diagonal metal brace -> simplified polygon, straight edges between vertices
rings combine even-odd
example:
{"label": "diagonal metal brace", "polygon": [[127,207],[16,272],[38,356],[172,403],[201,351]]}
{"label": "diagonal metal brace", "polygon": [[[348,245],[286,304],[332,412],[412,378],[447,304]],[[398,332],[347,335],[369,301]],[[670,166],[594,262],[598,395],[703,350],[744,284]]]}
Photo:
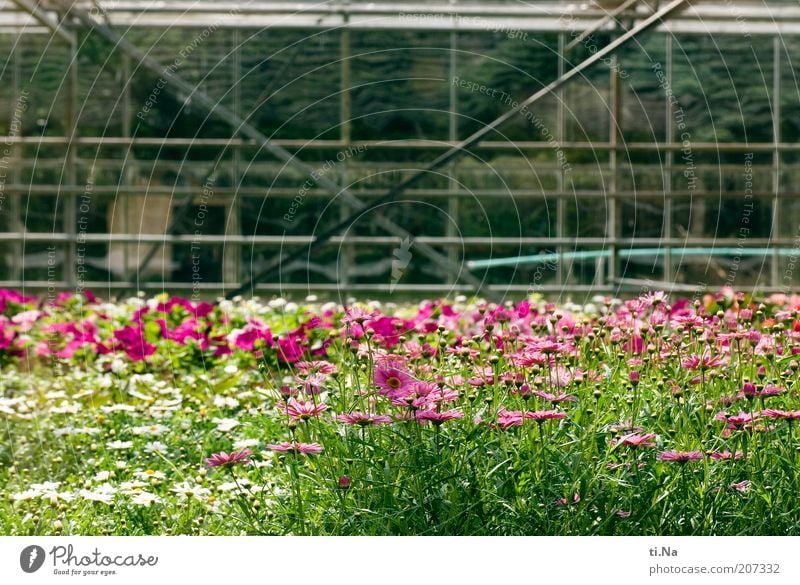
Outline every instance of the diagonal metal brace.
{"label": "diagonal metal brace", "polygon": [[609,22],[616,19],[616,17],[640,1],[638,0],[626,0],[622,4],[610,11],[586,30],[579,34],[565,46],[565,51],[574,47],[581,43],[585,39],[604,26]]}
{"label": "diagonal metal brace", "polygon": [[[265,135],[241,117],[177,75],[174,70],[163,66],[104,24],[94,20],[88,12],[74,5],[68,6],[69,14],[110,42],[115,48],[127,54],[143,67],[158,74],[168,87],[181,92],[192,100],[193,105],[201,105],[213,116],[231,125],[238,133],[255,141],[265,150],[306,176],[310,176],[315,170],[285,149],[275,144]],[[457,264],[427,244],[415,242],[414,246],[415,250],[443,269],[456,274],[458,279],[480,290],[485,283],[463,266]],[[321,175],[316,181],[318,185],[341,199],[359,213],[371,206],[363,202],[346,188]],[[376,219],[376,223],[389,233],[401,239],[414,238],[411,233],[387,218],[381,216]],[[245,292],[264,277],[262,273],[234,291],[227,294],[228,298]],[[284,262],[282,258],[271,264],[277,267]],[[305,253],[302,249],[300,253],[292,256],[300,257]],[[311,244],[319,242],[317,237]],[[493,294],[486,292],[487,297]]]}
{"label": "diagonal metal brace", "polygon": [[[468,149],[513,118],[522,110],[549,95],[593,65],[638,35],[654,26],[671,13],[690,0],[674,0],[668,4],[567,72],[522,102],[514,109],[508,111],[444,153],[428,165],[401,183],[391,188],[382,196],[372,203],[373,209],[391,200],[415,185],[425,176],[467,153]],[[308,251],[321,245],[347,227],[358,217],[359,213],[354,213],[331,228],[316,236],[304,251],[293,253],[275,260],[232,294],[239,294],[268,277],[284,262],[290,262],[299,258]]]}
{"label": "diagonal metal brace", "polygon": [[10,1],[21,10],[28,13],[38,22],[43,25],[68,43],[72,45],[76,44],[76,36],[61,24],[56,17],[41,7],[41,3],[37,0],[12,0]]}

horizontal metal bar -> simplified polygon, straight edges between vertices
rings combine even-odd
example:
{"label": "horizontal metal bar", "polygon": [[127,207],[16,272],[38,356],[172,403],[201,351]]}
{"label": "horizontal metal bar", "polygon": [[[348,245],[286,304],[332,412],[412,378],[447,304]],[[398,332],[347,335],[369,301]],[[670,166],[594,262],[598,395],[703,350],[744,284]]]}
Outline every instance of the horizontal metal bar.
{"label": "horizontal metal bar", "polygon": [[[728,246],[741,246],[743,250],[763,246],[786,247],[796,248],[798,240],[790,238],[746,238],[694,237],[688,238],[678,237],[670,238],[648,237],[625,238],[585,237],[484,237],[480,236],[454,237],[421,236],[413,238],[413,242],[449,247],[494,246],[500,247],[531,246],[574,248],[585,246],[607,246],[628,247],[632,250],[637,250],[642,246],[655,246],[673,249],[689,246],[712,246],[716,248]],[[0,242],[53,243],[75,242],[81,244],[116,243],[130,245],[158,243],[169,244],[206,244],[239,246],[256,245],[285,246],[306,245],[315,240],[311,235],[284,236],[276,235],[251,236],[247,235],[209,235],[197,236],[191,235],[82,233],[72,234],[60,233],[0,232]],[[402,239],[395,236],[337,236],[331,239],[332,244],[386,245],[391,246],[400,244]]]}
{"label": "horizontal metal bar", "polygon": [[[569,32],[583,30],[606,12],[589,4],[556,1],[496,4],[467,4],[440,2],[311,2],[215,2],[203,3],[173,0],[162,2],[103,2],[111,21],[122,27],[146,27],[163,28],[167,22],[170,27],[203,27],[211,25],[252,29],[273,28],[302,28],[325,29],[344,27],[365,30],[388,29],[480,31],[501,30],[556,31]],[[695,0],[682,14],[658,26],[657,31],[707,34],[716,32],[741,34],[743,22],[749,34],[790,34],[800,30],[797,6],[752,2],[737,2],[724,6],[718,2]],[[0,9],[0,26],[16,25],[22,27],[37,24],[32,18],[22,19],[12,9]],[[648,16],[646,9],[632,13],[634,22]],[[92,2],[76,2],[89,12],[94,8]]]}
{"label": "horizontal metal bar", "polygon": [[[239,149],[248,147],[257,148],[257,144],[252,140],[208,138],[152,138],[98,137],[82,136],[70,141],[69,137],[61,136],[0,136],[0,143],[42,145],[75,144],[85,146],[127,146],[131,145],[146,146],[215,146]],[[383,141],[354,141],[348,144],[338,140],[275,139],[271,142],[284,148],[325,149],[358,148],[367,149],[449,149],[459,143],[455,141],[414,139]],[[558,143],[563,150],[618,151],[680,151],[685,147],[682,143],[619,142],[615,144],[608,142],[567,141]],[[707,142],[692,142],[692,151],[731,152],[769,152],[777,151],[800,152],[800,143],[786,143],[759,142],[753,143],[727,142],[723,143]],[[480,141],[472,148],[479,149],[510,150],[552,150],[553,146],[550,142],[536,141]]]}
{"label": "horizontal metal bar", "polygon": [[[344,293],[362,293],[366,292],[389,293],[419,293],[440,295],[445,291],[449,293],[469,293],[473,290],[467,285],[433,284],[424,285],[396,284],[354,284],[342,285],[335,283],[260,283],[255,287],[258,292],[277,293],[303,293],[307,294],[327,292]],[[586,285],[536,284],[535,293],[556,293],[617,294],[628,291],[637,293],[645,285],[651,290],[662,290],[661,283],[635,279],[618,279],[617,284]],[[193,284],[185,282],[148,282],[138,283],[126,282],[86,281],[82,283],[84,290],[91,290],[98,294],[105,290],[114,291],[136,288],[145,291],[169,291],[175,293],[194,290]],[[74,288],[63,281],[37,281],[5,280],[0,282],[0,288],[23,288],[27,291],[70,290]],[[500,293],[517,293],[528,296],[532,291],[530,285],[487,285],[487,289]],[[238,283],[202,283],[196,288],[209,295],[235,289]],[[668,283],[664,288],[669,292],[695,292],[709,290],[709,286],[686,283]],[[758,285],[758,291],[764,293],[785,292],[785,287]],[[740,285],[739,290],[746,290],[753,285]]]}
{"label": "horizontal metal bar", "polygon": [[[734,201],[745,196],[744,191],[696,191],[676,190],[670,193],[658,190],[620,190],[613,193],[602,190],[580,190],[560,192],[524,189],[510,191],[494,190],[468,190],[452,191],[432,189],[417,189],[406,192],[406,200],[424,197],[448,198],[452,197],[472,199],[482,197],[489,198],[518,199],[555,198],[601,200],[615,199],[637,201],[646,199],[667,200],[694,198],[717,198]],[[94,185],[89,195],[118,196],[175,196],[196,194],[199,200],[201,187],[131,187]],[[273,188],[267,191],[263,188],[233,187],[228,188],[214,187],[214,200],[202,201],[211,207],[225,203],[221,196],[293,198],[298,195],[298,188]],[[52,195],[74,194],[84,194],[87,190],[85,186],[29,185],[9,185],[3,190],[8,194]],[[790,199],[800,198],[800,192],[790,191],[776,193],[768,191],[747,192],[748,198],[767,198]],[[305,192],[304,198],[331,198],[330,194],[322,190],[316,189]],[[361,198],[380,196],[384,191],[377,189],[354,190]]]}
{"label": "horizontal metal bar", "polygon": [[[709,257],[729,256],[736,257],[765,257],[770,254],[775,254],[782,257],[789,257],[800,258],[800,251],[796,246],[788,249],[775,247],[767,248],[749,248],[742,243],[742,247],[684,248],[666,247],[616,250],[616,255],[621,259],[628,258],[662,256],[668,251],[681,257],[690,257],[694,256]],[[599,258],[608,258],[612,256],[612,250],[588,250],[584,251],[551,253],[535,255],[468,261],[466,266],[471,269],[500,267],[509,266],[535,265],[564,260],[595,260]]]}

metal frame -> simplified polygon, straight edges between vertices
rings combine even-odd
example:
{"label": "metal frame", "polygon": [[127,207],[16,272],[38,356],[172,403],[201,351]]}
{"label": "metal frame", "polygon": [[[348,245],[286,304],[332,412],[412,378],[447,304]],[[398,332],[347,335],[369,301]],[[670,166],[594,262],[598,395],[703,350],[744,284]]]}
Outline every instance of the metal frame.
{"label": "metal frame", "polygon": [[[618,151],[666,151],[667,164],[663,166],[665,191],[626,191],[613,184],[609,190],[566,191],[561,176],[557,191],[544,194],[536,190],[514,192],[514,197],[525,198],[549,197],[557,200],[557,237],[493,238],[471,237],[459,238],[450,232],[444,237],[417,236],[414,241],[427,249],[447,248],[447,254],[438,256],[448,277],[446,285],[450,290],[467,291],[475,289],[476,281],[457,284],[457,251],[460,246],[502,245],[551,246],[562,252],[578,245],[607,245],[612,251],[628,246],[659,245],[665,247],[663,283],[673,283],[671,248],[689,245],[737,245],[736,238],[675,238],[672,233],[672,201],[686,195],[672,190],[673,153],[680,150],[682,145],[673,141],[671,123],[667,125],[667,143],[620,143],[616,131],[616,117],[620,109],[621,92],[617,90],[610,114],[610,133],[608,143],[563,141],[563,107],[559,116],[559,135],[564,149],[602,151],[610,152],[610,168],[613,181],[626,167],[617,160]],[[391,5],[377,4],[371,8],[347,3],[331,3],[330,10],[298,11],[297,4],[247,3],[253,11],[247,18],[256,13],[280,26],[307,26],[304,19],[325,13],[325,18],[315,21],[314,27],[328,27],[338,18],[347,35],[342,35],[342,120],[349,120],[348,70],[349,31],[370,28],[410,28],[408,22],[397,21],[398,10],[411,8],[420,13],[450,15],[450,24],[443,21],[434,26],[416,26],[450,31],[451,47],[457,47],[458,35],[481,30],[473,21],[458,20],[456,16],[480,17],[487,23],[500,23],[513,17],[515,28],[530,30],[562,30],[562,47],[565,52],[570,47],[563,38],[577,26],[602,29],[614,24],[613,19],[604,20],[603,12],[587,11],[579,15],[574,24],[564,24],[563,12],[552,12],[556,7],[564,7],[564,2],[542,2],[540,12],[536,6],[522,14],[519,9],[494,7],[490,10],[455,4],[425,6],[406,4]],[[608,236],[604,238],[571,238],[566,235],[564,226],[565,202],[571,198],[591,199],[608,198],[613,209],[622,200],[631,196],[661,198],[665,201],[664,238],[620,238],[615,211],[611,211]],[[243,148],[252,148],[253,139],[171,139],[130,137],[130,129],[115,137],[84,137],[73,124],[69,135],[54,137],[0,137],[15,145],[60,145],[65,147],[65,181],[62,185],[8,184],[4,189],[9,195],[34,192],[57,194],[74,203],[76,196],[85,190],[85,186],[76,184],[76,169],[83,163],[76,153],[76,146],[132,145],[177,146],[192,144],[230,148],[238,158]],[[490,129],[462,141],[457,140],[457,118],[455,104],[451,103],[451,127],[447,141],[408,141],[401,143],[360,142],[351,140],[348,124],[342,124],[339,140],[279,140],[269,141],[272,153],[284,160],[295,160],[292,150],[298,148],[309,151],[366,144],[371,149],[415,148],[443,152],[429,168],[456,168],[455,157],[468,148],[478,151],[531,151],[550,148],[547,143],[532,141],[510,143],[482,139],[493,129],[509,118],[504,117],[492,123]],[[771,170],[773,181],[771,191],[754,193],[754,197],[771,198],[774,231],[769,238],[749,238],[746,246],[770,246],[788,248],[796,245],[796,240],[781,235],[777,223],[782,199],[800,197],[800,192],[786,191],[780,183],[781,154],[800,151],[800,145],[780,142],[780,108],[777,100],[773,112],[773,142],[757,144],[717,143],[693,144],[694,151],[727,152],[771,152],[772,156]],[[689,22],[700,14],[711,29],[721,32],[740,32],[731,13],[712,3],[694,2],[680,16],[663,24],[647,9],[619,10],[630,17],[634,27],[647,21],[656,31],[673,32],[698,30]],[[167,2],[160,8],[138,13],[134,2],[115,2],[109,12],[112,21],[123,25],[130,23],[157,25],[149,16],[154,13],[162,22],[166,15],[177,15],[178,25],[197,26],[201,17],[218,19],[221,12],[241,3],[212,3],[205,13],[194,3],[184,22],[178,16],[187,3]],[[595,282],[591,284],[570,283],[568,266],[559,261],[557,282],[537,287],[543,292],[570,290],[577,292],[615,292],[626,289],[639,289],[643,285],[637,280],[619,280],[614,272],[616,261],[613,254],[607,266],[598,268]],[[226,262],[240,262],[242,247],[256,245],[303,245],[303,255],[310,244],[321,245],[325,243],[310,236],[289,237],[225,235],[201,237],[202,242],[227,246]],[[800,31],[800,7],[794,6],[764,12],[742,4],[750,29],[756,34]],[[13,14],[14,26],[28,32],[42,32],[41,24],[46,25],[49,32],[75,45],[74,36],[53,11],[43,10],[31,0],[12,0],[19,7],[31,11],[34,16],[29,22],[19,18],[21,13]],[[315,285],[276,283],[254,283],[253,291],[335,290],[387,292],[390,285],[371,285],[345,282]],[[109,242],[159,244],[191,241],[194,236],[131,234],[85,234],[85,242]],[[74,249],[78,236],[73,222],[65,218],[65,224],[73,228],[62,234],[0,233],[0,242],[63,242]],[[451,210],[457,210],[461,200],[474,194],[460,191],[456,182],[452,181],[446,190],[410,189],[408,193],[415,196],[444,199]],[[341,239],[337,234],[330,234],[329,244],[336,245],[390,245],[398,242],[409,233],[389,229],[390,236]],[[188,288],[187,283],[138,283],[129,278],[113,282],[86,283],[86,285],[122,292],[131,288]],[[53,286],[75,286],[75,274],[67,272],[63,282],[51,283],[22,280],[22,271],[18,270],[19,277],[0,282],[4,286],[25,286],[28,290]],[[231,205],[235,207],[242,198],[264,196],[262,188],[216,188],[217,194],[228,198]],[[224,273],[224,282],[204,284],[201,288],[208,291],[241,291],[240,283],[231,278],[238,270],[230,270]],[[135,186],[122,184],[114,186],[95,185],[93,193],[126,195],[140,193]],[[561,94],[562,84],[579,72],[564,72],[562,65],[558,82],[529,98],[528,104],[553,91]],[[775,36],[773,94],[780,95],[781,48],[779,39]],[[770,269],[770,285],[763,290],[785,290],[781,285],[777,249]],[[394,285],[396,291],[422,293],[441,290],[443,285]],[[89,3],[79,2],[71,15],[80,17],[84,26],[104,27],[95,17],[79,11]],[[360,191],[358,195],[393,197],[414,184],[410,179],[386,194],[376,191]],[[488,293],[522,292],[530,288],[524,285],[493,285],[485,288]],[[151,187],[147,193],[191,196],[193,189]],[[74,65],[69,72],[71,98],[68,105],[71,120],[75,121],[74,85],[78,72]],[[129,56],[164,74],[164,69],[157,63],[148,63],[135,47],[130,47]],[[672,73],[672,42],[670,34],[666,34],[667,50],[666,69],[669,77]],[[296,189],[272,189],[270,196],[291,197],[296,194]],[[176,77],[174,84],[198,98],[198,89],[190,84],[182,86]],[[253,27],[254,20],[248,23],[230,21],[220,26]],[[227,117],[233,123],[242,119],[236,105]],[[454,76],[457,69],[456,51],[451,51],[451,72]],[[694,195],[699,198],[719,196],[717,192],[698,191]],[[673,284],[674,290],[695,290],[695,285]],[[0,29],[11,16],[0,9]],[[334,193],[344,191],[338,184],[323,185]],[[611,52],[614,48],[596,56],[595,62]],[[479,193],[486,196],[505,196],[496,192]],[[359,200],[351,200],[351,208],[358,209]],[[256,140],[267,139],[260,134],[251,134]],[[309,196],[325,197],[323,190]],[[671,10],[679,8],[680,2],[673,2]],[[667,121],[671,122],[671,113],[667,109]],[[341,226],[351,218],[343,216]],[[580,71],[592,64],[579,65]],[[234,175],[239,176],[238,163]]]}

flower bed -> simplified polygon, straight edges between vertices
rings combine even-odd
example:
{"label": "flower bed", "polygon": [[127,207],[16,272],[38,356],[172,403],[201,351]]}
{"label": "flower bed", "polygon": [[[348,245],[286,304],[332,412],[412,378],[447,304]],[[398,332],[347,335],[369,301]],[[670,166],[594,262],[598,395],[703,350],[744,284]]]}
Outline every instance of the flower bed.
{"label": "flower bed", "polygon": [[0,415],[5,423],[0,452],[0,534],[800,534],[800,509],[796,508],[800,406],[797,393],[800,297],[774,296],[759,300],[725,290],[693,300],[668,298],[659,292],[624,302],[605,298],[584,306],[525,301],[497,306],[462,298],[409,305],[289,303],[283,300],[202,303],[166,296],[113,303],[65,294],[47,302],[0,290]]}

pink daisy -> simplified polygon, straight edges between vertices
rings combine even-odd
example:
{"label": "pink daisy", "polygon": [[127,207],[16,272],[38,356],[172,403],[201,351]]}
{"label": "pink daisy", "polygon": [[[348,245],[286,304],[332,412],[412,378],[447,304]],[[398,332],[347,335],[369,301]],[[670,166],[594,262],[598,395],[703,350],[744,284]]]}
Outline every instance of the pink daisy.
{"label": "pink daisy", "polygon": [[455,410],[450,410],[441,412],[437,412],[432,410],[428,410],[418,411],[416,414],[416,418],[421,421],[429,421],[436,425],[439,425],[450,420],[463,418],[463,412],[453,409]]}
{"label": "pink daisy", "polygon": [[545,411],[530,411],[524,413],[524,418],[534,420],[538,422],[546,420],[555,419],[562,419],[566,417],[566,413],[560,411],[554,410],[547,410]]}
{"label": "pink daisy", "polygon": [[246,449],[236,452],[232,452],[228,454],[224,452],[215,453],[205,460],[206,467],[210,468],[236,464],[239,463],[247,463],[249,458],[252,454],[251,449]]}
{"label": "pink daisy", "polygon": [[295,398],[291,398],[285,405],[281,404],[276,404],[276,409],[286,414],[292,418],[297,418],[302,420],[306,420],[318,416],[328,408],[327,404],[322,403],[315,405],[313,401],[309,400],[305,401],[300,401]]}
{"label": "pink daisy", "polygon": [[393,420],[389,416],[383,415],[372,415],[360,412],[351,412],[353,413],[338,415],[337,420],[349,425],[358,425],[363,426],[387,424],[392,424]]}
{"label": "pink daisy", "polygon": [[666,451],[658,454],[658,459],[664,461],[688,462],[694,460],[699,460],[703,458],[702,452],[698,451],[691,451],[687,452],[681,451]]}
{"label": "pink daisy", "polygon": [[654,440],[656,437],[656,433],[648,433],[644,434],[634,433],[630,433],[619,438],[616,442],[617,445],[623,445],[633,447],[648,446],[646,447],[655,446]]}
{"label": "pink daisy", "polygon": [[742,459],[743,455],[742,451],[736,451],[735,454],[727,450],[720,452],[710,452],[709,455],[712,459],[717,460]]}
{"label": "pink daisy", "polygon": [[412,375],[402,368],[403,362],[395,359],[391,359],[387,358],[379,361],[376,365],[374,375],[374,382],[380,390],[380,394],[396,396],[404,394],[409,390],[412,384],[416,381]]}
{"label": "pink daisy", "polygon": [[322,452],[324,448],[320,445],[315,443],[285,442],[283,442],[276,444],[269,444],[266,446],[269,450],[283,452],[293,451],[297,453],[310,454],[318,454]]}
{"label": "pink daisy", "polygon": [[504,406],[497,412],[498,424],[501,429],[505,430],[513,426],[518,426],[522,425],[523,419],[523,415],[521,411],[507,411]]}

